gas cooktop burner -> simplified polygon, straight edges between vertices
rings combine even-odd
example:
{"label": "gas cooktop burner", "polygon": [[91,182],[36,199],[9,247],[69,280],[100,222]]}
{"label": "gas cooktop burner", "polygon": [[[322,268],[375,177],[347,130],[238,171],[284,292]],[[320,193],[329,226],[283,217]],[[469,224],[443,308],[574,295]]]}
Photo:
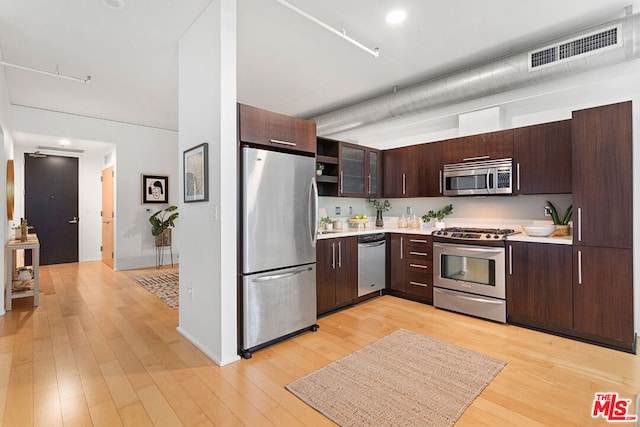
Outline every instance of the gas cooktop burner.
{"label": "gas cooktop burner", "polygon": [[437,241],[460,241],[475,242],[480,241],[484,242],[491,241],[498,241],[505,240],[507,236],[508,236],[520,233],[512,229],[480,228],[458,227],[448,227],[441,230],[435,230],[432,234]]}

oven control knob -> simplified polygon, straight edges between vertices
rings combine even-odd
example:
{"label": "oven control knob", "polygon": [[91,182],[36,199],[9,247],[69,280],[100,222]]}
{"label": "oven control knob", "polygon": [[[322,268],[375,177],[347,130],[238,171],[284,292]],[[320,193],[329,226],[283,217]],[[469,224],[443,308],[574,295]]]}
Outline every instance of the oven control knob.
{"label": "oven control knob", "polygon": [[490,234],[486,234],[486,236],[484,236],[488,239],[492,237],[491,236]]}
{"label": "oven control knob", "polygon": [[496,233],[493,237],[497,239],[501,237],[497,234]]}

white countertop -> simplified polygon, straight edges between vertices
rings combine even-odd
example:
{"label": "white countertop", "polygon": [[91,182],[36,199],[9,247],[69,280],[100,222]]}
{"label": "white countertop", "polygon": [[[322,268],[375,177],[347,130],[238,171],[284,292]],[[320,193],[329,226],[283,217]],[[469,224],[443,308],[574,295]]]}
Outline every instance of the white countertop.
{"label": "white countertop", "polygon": [[[385,221],[387,225],[383,227],[376,227],[373,222],[369,222],[366,228],[359,228],[346,227],[341,230],[323,231],[319,232],[318,239],[324,239],[362,235],[380,233],[397,233],[412,234],[431,235],[435,228],[421,223],[421,228],[397,228],[397,221]],[[519,225],[514,225],[513,222],[505,221],[505,229],[507,223],[510,228],[521,232],[508,237],[506,240],[536,243],[542,243],[557,244],[572,245],[573,241],[572,236],[556,237],[533,237],[526,234]],[[457,226],[461,224],[451,224]]]}
{"label": "white countertop", "polygon": [[434,230],[432,227],[426,228],[409,228],[387,227],[380,227],[370,226],[362,229],[352,228],[345,228],[341,230],[325,231],[320,232],[317,239],[326,239],[330,238],[354,236],[379,233],[397,233],[414,234],[431,235]]}

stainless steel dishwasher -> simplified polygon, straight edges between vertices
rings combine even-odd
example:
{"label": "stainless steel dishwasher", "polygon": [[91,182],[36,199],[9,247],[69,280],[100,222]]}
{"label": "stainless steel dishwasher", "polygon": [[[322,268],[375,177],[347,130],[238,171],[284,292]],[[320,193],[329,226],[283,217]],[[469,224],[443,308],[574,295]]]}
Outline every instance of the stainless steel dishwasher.
{"label": "stainless steel dishwasher", "polygon": [[377,291],[384,289],[386,281],[385,271],[386,257],[386,238],[384,233],[378,233],[374,234],[364,235],[358,237],[358,297]]}

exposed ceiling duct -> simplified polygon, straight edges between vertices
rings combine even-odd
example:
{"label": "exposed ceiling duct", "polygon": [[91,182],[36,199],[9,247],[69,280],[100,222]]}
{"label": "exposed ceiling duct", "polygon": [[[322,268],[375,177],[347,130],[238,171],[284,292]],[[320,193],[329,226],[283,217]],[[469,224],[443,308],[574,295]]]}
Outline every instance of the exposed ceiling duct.
{"label": "exposed ceiling duct", "polygon": [[568,74],[581,72],[632,60],[640,57],[640,14],[636,14],[545,44],[538,48],[509,56],[487,64],[433,80],[337,110],[314,118],[317,125],[317,135],[326,136],[363,126],[387,119],[508,91]]}

